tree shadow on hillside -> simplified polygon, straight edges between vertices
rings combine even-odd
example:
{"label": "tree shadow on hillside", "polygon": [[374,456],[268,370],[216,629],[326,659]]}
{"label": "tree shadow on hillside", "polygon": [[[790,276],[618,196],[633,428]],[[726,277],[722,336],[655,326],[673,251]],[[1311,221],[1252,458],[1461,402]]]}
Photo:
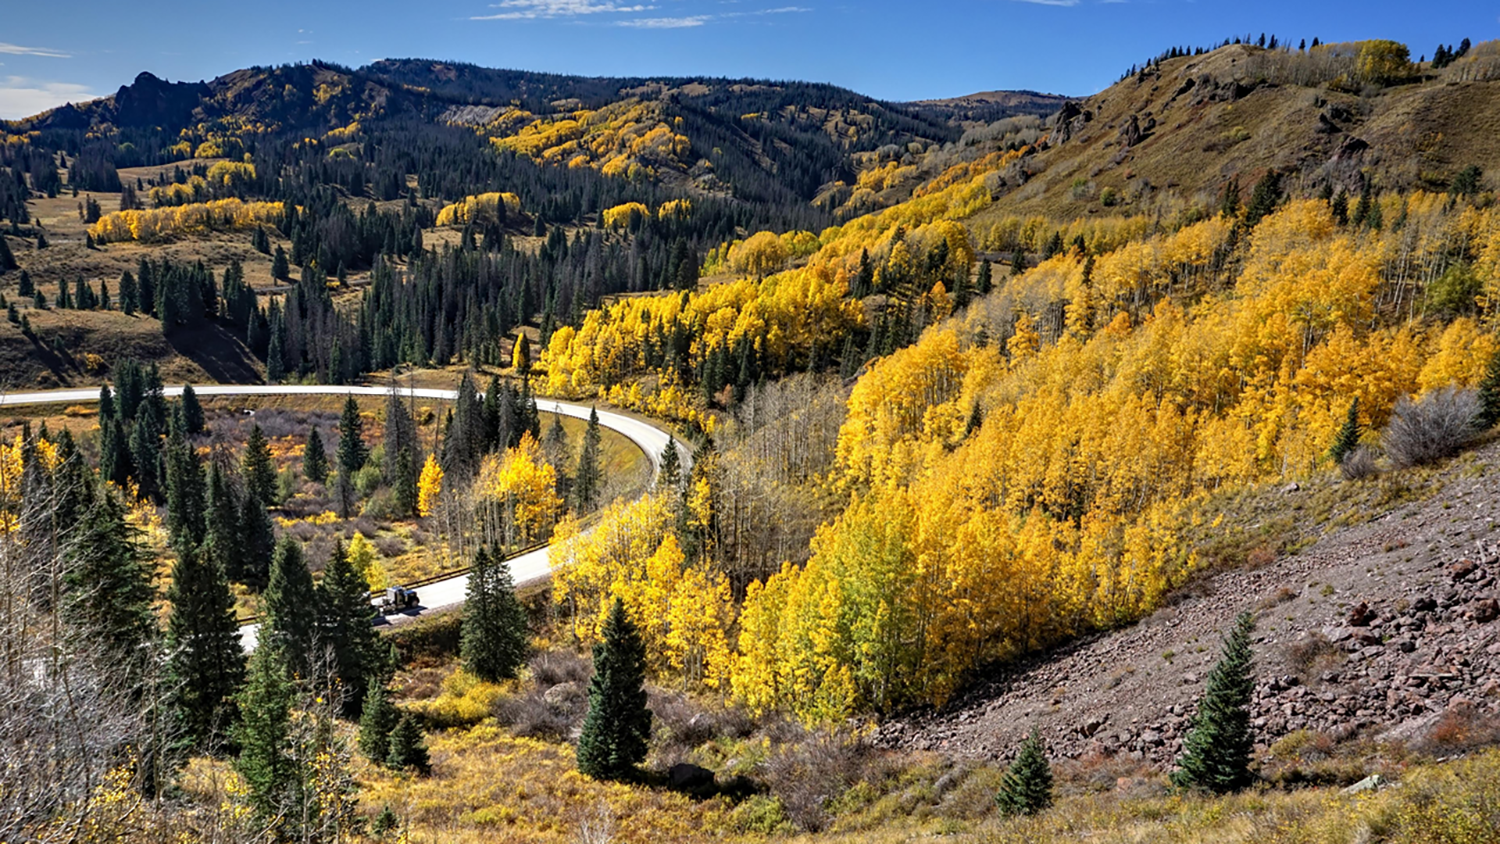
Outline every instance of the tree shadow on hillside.
{"label": "tree shadow on hillside", "polygon": [[259,384],[263,380],[256,367],[254,355],[240,339],[222,326],[215,324],[180,327],[165,338],[176,353],[190,360],[204,370],[212,380],[222,383]]}

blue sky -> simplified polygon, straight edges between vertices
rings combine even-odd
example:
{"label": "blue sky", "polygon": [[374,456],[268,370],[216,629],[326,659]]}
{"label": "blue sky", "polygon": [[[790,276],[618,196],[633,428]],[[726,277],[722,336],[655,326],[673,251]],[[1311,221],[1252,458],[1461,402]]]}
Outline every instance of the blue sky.
{"label": "blue sky", "polygon": [[382,57],[425,57],[504,67],[593,75],[692,75],[745,76],[830,82],[889,100],[952,96],[984,90],[1025,88],[1081,96],[1110,85],[1124,69],[1174,44],[1204,45],[1234,34],[1272,32],[1289,39],[1351,40],[1386,36],[1410,43],[1414,58],[1442,43],[1500,38],[1500,6],[1487,0],[1363,0],[1269,0],[925,0],[479,0],[365,0],[359,3],[271,0],[247,4],[174,0],[82,0],[64,5],[6,0],[0,18],[0,118],[21,117],[59,104],[111,93],[144,69],[171,80],[211,78],[238,68],[319,58],[357,67]]}

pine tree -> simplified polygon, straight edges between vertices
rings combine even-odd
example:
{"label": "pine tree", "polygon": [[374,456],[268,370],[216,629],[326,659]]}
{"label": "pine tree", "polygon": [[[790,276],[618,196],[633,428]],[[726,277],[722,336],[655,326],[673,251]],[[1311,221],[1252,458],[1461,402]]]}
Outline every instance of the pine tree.
{"label": "pine tree", "polygon": [[589,706],[577,748],[578,770],[595,779],[619,780],[630,776],[646,756],[652,719],[645,690],[645,648],[637,628],[627,616],[622,600],[616,598],[602,631],[603,640],[593,648],[594,674],[589,687]]}
{"label": "pine tree", "polygon": [[202,543],[206,526],[204,509],[206,493],[203,471],[196,452],[186,441],[182,422],[176,421],[171,427],[165,455],[167,496],[167,522],[174,547],[196,548]]}
{"label": "pine tree", "polygon": [[482,547],[476,554],[468,582],[461,633],[461,653],[466,670],[485,681],[496,682],[515,678],[525,661],[528,649],[526,612],[515,596],[514,584],[509,566],[486,549]]}
{"label": "pine tree", "polygon": [[1479,386],[1478,393],[1480,408],[1475,421],[1480,431],[1487,431],[1500,422],[1500,351],[1491,355],[1483,378]]}
{"label": "pine tree", "polygon": [[268,383],[275,384],[280,383],[285,377],[284,347],[283,332],[277,329],[277,323],[273,322],[271,328],[266,359],[266,378]]}
{"label": "pine tree", "polygon": [[240,517],[240,535],[243,543],[240,552],[241,564],[241,582],[256,590],[263,590],[267,584],[276,542],[272,523],[266,507],[256,496],[246,494],[241,502]]}
{"label": "pine tree", "polygon": [[203,409],[192,386],[185,384],[181,398],[181,404],[185,426],[185,433],[191,436],[200,434],[204,431],[205,417]]}
{"label": "pine tree", "polygon": [[601,450],[602,436],[596,407],[592,409],[580,450],[577,470],[574,475],[573,486],[575,509],[581,513],[591,511],[597,503],[603,482],[601,462]]}
{"label": "pine tree", "polygon": [[414,769],[419,773],[426,774],[430,769],[428,752],[420,725],[408,714],[402,714],[390,734],[388,755],[386,761],[388,766],[399,770]]}
{"label": "pine tree", "polygon": [[241,530],[241,504],[223,469],[216,461],[209,467],[205,508],[205,531],[202,552],[204,557],[220,567],[231,581],[243,581],[245,577],[244,559],[241,553],[245,545]]}
{"label": "pine tree", "polygon": [[993,271],[991,261],[987,258],[981,262],[976,283],[976,290],[981,295],[987,295],[993,290]]}
{"label": "pine tree", "polygon": [[302,464],[304,476],[309,480],[320,485],[326,482],[329,469],[325,449],[317,427],[313,426],[308,435],[304,452]]}
{"label": "pine tree", "polygon": [[393,489],[397,508],[402,516],[411,516],[417,512],[419,503],[419,479],[416,464],[410,448],[402,447],[397,458],[397,469],[393,482]]}
{"label": "pine tree", "polygon": [[1224,640],[1221,658],[1208,675],[1207,686],[1178,762],[1179,769],[1172,774],[1172,781],[1178,788],[1199,788],[1222,794],[1242,789],[1252,784],[1254,777],[1250,769],[1253,741],[1249,720],[1249,707],[1254,686],[1250,635],[1255,624],[1250,613],[1242,613]]}
{"label": "pine tree", "polygon": [[1351,402],[1348,408],[1345,421],[1337,434],[1334,442],[1329,451],[1329,456],[1335,465],[1341,464],[1346,456],[1358,447],[1361,431],[1358,416],[1359,398],[1355,397]]}
{"label": "pine tree", "polygon": [[1026,255],[1023,249],[1018,246],[1014,251],[1011,258],[1010,274],[1013,276],[1020,276],[1028,267]]}
{"label": "pine tree", "polygon": [[300,785],[300,773],[292,752],[291,720],[294,686],[283,653],[279,648],[264,643],[250,659],[248,677],[244,688],[236,697],[239,709],[239,725],[234,734],[240,751],[233,765],[244,780],[249,804],[262,822],[269,823],[295,800],[288,799]]}
{"label": "pine tree", "polygon": [[390,746],[390,736],[400,718],[400,712],[391,702],[385,684],[377,678],[372,678],[365,696],[359,725],[358,744],[361,752],[374,762],[384,764],[389,756]]}
{"label": "pine tree", "polygon": [[369,455],[362,437],[363,425],[358,406],[352,394],[347,397],[339,422],[340,438],[336,454],[339,474],[337,495],[342,517],[348,519],[355,503],[354,475],[363,467]]}
{"label": "pine tree", "polygon": [[140,308],[139,292],[135,278],[128,269],[122,272],[119,284],[119,295],[120,309],[124,314],[133,316]]}
{"label": "pine tree", "polygon": [[287,281],[289,278],[289,265],[286,253],[279,243],[275,249],[272,264],[272,275],[274,279],[281,281]]}
{"label": "pine tree", "polygon": [[262,645],[283,649],[288,665],[296,676],[310,677],[315,661],[314,647],[319,638],[317,634],[319,616],[318,597],[300,545],[294,538],[285,535],[278,544],[272,559],[270,574],[263,601],[264,621],[261,627],[260,640]]}
{"label": "pine tree", "polygon": [[222,571],[190,551],[179,551],[167,597],[171,607],[166,637],[168,674],[171,692],[170,702],[185,744],[200,749],[210,749],[233,725],[235,714],[233,696],[244,678],[244,657],[232,594]]}
{"label": "pine tree", "polygon": [[675,441],[669,441],[663,450],[660,460],[657,482],[658,489],[675,493],[681,487],[681,469],[680,458]]}
{"label": "pine tree", "polygon": [[74,627],[93,643],[102,645],[113,663],[132,667],[137,672],[144,669],[158,630],[152,606],[156,596],[152,583],[152,570],[135,539],[135,530],[125,521],[124,508],[116,495],[105,488],[91,494],[92,502],[68,543],[69,569],[65,581],[67,589],[67,613]]}
{"label": "pine tree", "polygon": [[253,424],[247,442],[242,461],[242,465],[246,486],[250,494],[268,508],[276,503],[276,472],[271,456],[268,442],[258,424]]}
{"label": "pine tree", "polygon": [[368,592],[368,584],[351,563],[341,540],[336,541],[322,580],[318,587],[319,639],[331,648],[334,663],[333,670],[343,689],[342,708],[345,715],[352,716],[360,711],[369,682],[379,675],[379,640],[371,621],[371,607]]}
{"label": "pine tree", "polygon": [[1252,192],[1250,201],[1246,208],[1245,223],[1247,227],[1254,227],[1266,216],[1272,213],[1280,203],[1283,195],[1282,188],[1282,174],[1270,169],[1256,185]]}
{"label": "pine tree", "polygon": [[1022,742],[1017,756],[1004,775],[1001,786],[995,798],[1000,812],[1005,815],[1029,815],[1038,813],[1051,805],[1053,780],[1049,762],[1046,757],[1046,748],[1037,729],[1033,728],[1028,737]]}

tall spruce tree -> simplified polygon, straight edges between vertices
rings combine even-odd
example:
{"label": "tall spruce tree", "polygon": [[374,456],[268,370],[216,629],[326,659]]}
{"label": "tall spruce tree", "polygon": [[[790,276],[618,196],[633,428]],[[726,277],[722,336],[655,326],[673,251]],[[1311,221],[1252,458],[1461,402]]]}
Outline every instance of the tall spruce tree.
{"label": "tall spruce tree", "polygon": [[1335,465],[1342,464],[1344,458],[1358,447],[1361,431],[1358,415],[1359,400],[1356,396],[1351,402],[1348,408],[1345,421],[1338,432],[1329,452],[1329,456]]}
{"label": "tall spruce tree", "polygon": [[596,407],[591,409],[590,418],[584,434],[579,456],[578,466],[573,479],[574,505],[576,510],[581,513],[590,511],[597,505],[602,489],[603,480],[601,462],[601,450],[602,436]]}
{"label": "tall spruce tree", "polygon": [[267,508],[276,504],[276,471],[271,456],[268,442],[258,424],[252,424],[242,460],[242,469],[247,491]]}
{"label": "tall spruce tree", "polygon": [[92,493],[91,502],[75,532],[71,536],[67,547],[70,563],[66,577],[66,608],[72,627],[92,643],[102,645],[112,663],[126,667],[137,682],[145,670],[157,632],[151,567],[136,541],[133,528],[125,521],[123,503],[106,487]]}
{"label": "tall spruce tree", "polygon": [[201,434],[204,430],[205,416],[203,409],[191,384],[184,386],[181,398],[182,416],[185,426],[185,433],[190,436]]}
{"label": "tall spruce tree", "polygon": [[264,621],[261,627],[260,644],[282,649],[288,665],[295,676],[309,679],[318,660],[313,648],[318,642],[319,600],[299,542],[287,535],[278,544],[272,559],[269,581],[264,594]]}
{"label": "tall spruce tree", "polygon": [[371,606],[368,594],[368,584],[352,565],[342,541],[336,541],[322,580],[318,587],[318,603],[320,610],[319,641],[326,642],[332,653],[334,673],[341,685],[343,713],[351,717],[360,712],[370,680],[379,676],[379,640],[371,621]]}
{"label": "tall spruce tree", "polygon": [[241,550],[242,567],[241,582],[255,590],[263,590],[267,584],[276,543],[272,522],[266,507],[256,496],[246,494],[241,502],[240,525],[243,546]]}
{"label": "tall spruce tree", "polygon": [[244,582],[245,568],[242,552],[245,543],[241,531],[241,515],[242,505],[222,467],[216,462],[211,464],[208,473],[205,513],[205,530],[202,551],[204,557],[220,567],[230,581]]}
{"label": "tall spruce tree", "polygon": [[167,597],[171,608],[166,637],[169,702],[185,746],[202,750],[214,748],[228,733],[236,718],[233,696],[243,680],[245,664],[233,598],[223,573],[217,566],[203,560],[195,551],[179,551]]}
{"label": "tall spruce tree", "polygon": [[1001,787],[995,799],[1001,813],[1007,815],[1029,815],[1038,813],[1051,805],[1053,780],[1049,762],[1046,757],[1046,748],[1038,729],[1034,728],[1021,745],[1017,755],[1003,776]]}
{"label": "tall spruce tree", "polygon": [[301,774],[292,753],[292,709],[296,691],[283,651],[274,645],[262,643],[250,660],[248,679],[237,697],[239,721],[235,736],[240,752],[233,765],[245,782],[248,801],[258,820],[268,826],[289,807],[297,802],[295,794],[301,784]]}
{"label": "tall spruce tree", "polygon": [[391,703],[384,681],[372,677],[364,699],[357,741],[360,749],[370,760],[383,765],[389,756],[390,736],[400,718],[400,711]]}
{"label": "tall spruce tree", "polygon": [[1500,350],[1490,355],[1485,373],[1478,390],[1479,410],[1475,420],[1479,430],[1487,431],[1500,422]]}
{"label": "tall spruce tree", "polygon": [[368,457],[368,451],[363,439],[363,425],[358,406],[351,393],[346,399],[339,423],[340,439],[336,454],[339,474],[337,495],[342,518],[349,518],[355,503],[354,475],[363,467]]}
{"label": "tall spruce tree", "polygon": [[328,464],[326,452],[320,434],[315,424],[310,430],[306,442],[302,464],[304,476],[309,480],[320,485],[326,483],[328,472]]}
{"label": "tall spruce tree", "polygon": [[196,548],[203,542],[205,530],[205,505],[206,491],[202,467],[196,452],[186,440],[180,412],[171,427],[165,455],[167,488],[167,522],[174,547]]}
{"label": "tall spruce tree", "polygon": [[1250,785],[1255,778],[1250,768],[1253,745],[1249,711],[1254,685],[1250,636],[1255,624],[1250,613],[1241,613],[1224,640],[1221,658],[1208,675],[1206,692],[1200,702],[1192,727],[1184,742],[1184,750],[1171,777],[1173,784],[1180,788],[1197,788],[1221,794],[1240,790]]}
{"label": "tall spruce tree", "polygon": [[417,513],[419,501],[419,471],[410,447],[401,447],[397,457],[396,472],[392,482],[395,501],[400,514],[404,516],[411,516]]}
{"label": "tall spruce tree", "polygon": [[385,409],[384,435],[383,439],[385,464],[382,469],[387,480],[393,480],[399,468],[397,461],[402,450],[409,449],[414,462],[420,464],[422,458],[417,440],[416,427],[407,406],[393,385],[387,397]]}
{"label": "tall spruce tree", "polygon": [[622,600],[616,598],[602,631],[602,641],[593,648],[594,674],[589,686],[589,708],[583,724],[577,750],[578,770],[594,779],[619,780],[630,777],[646,756],[652,720],[645,690],[645,648],[637,628],[627,615]]}
{"label": "tall spruce tree", "polygon": [[669,441],[661,455],[657,481],[657,486],[659,490],[676,493],[681,485],[681,463],[675,441]]}
{"label": "tall spruce tree", "polygon": [[514,591],[514,584],[509,566],[486,548],[482,548],[476,553],[469,577],[461,631],[461,653],[466,670],[485,681],[496,682],[515,678],[527,656],[527,616]]}

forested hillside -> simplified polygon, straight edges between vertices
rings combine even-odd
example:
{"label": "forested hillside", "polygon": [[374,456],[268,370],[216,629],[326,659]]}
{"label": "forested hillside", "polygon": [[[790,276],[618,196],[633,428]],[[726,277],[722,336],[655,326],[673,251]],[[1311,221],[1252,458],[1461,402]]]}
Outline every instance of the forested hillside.
{"label": "forested hillside", "polygon": [[[998,93],[910,104],[885,104],[827,85],[719,79],[587,79],[413,60],[253,69],[177,86],[144,75],[112,97],[5,125],[0,145],[0,350],[10,387],[103,383],[97,405],[16,413],[0,451],[0,569],[23,611],[6,620],[10,686],[31,691],[7,702],[26,763],[0,791],[28,795],[0,830],[18,840],[99,817],[192,840],[465,840],[586,838],[619,816],[621,839],[754,840],[794,833],[974,834],[984,841],[1128,823],[1087,803],[1100,788],[1175,790],[1138,814],[1181,814],[1185,830],[1231,805],[1201,795],[1264,787],[1253,828],[1294,831],[1358,815],[1377,841],[1420,830],[1500,829],[1500,819],[1442,768],[1395,797],[1314,811],[1296,788],[1357,782],[1344,765],[1422,771],[1446,748],[1484,749],[1500,735],[1494,684],[1437,661],[1401,674],[1446,707],[1394,738],[1365,714],[1315,736],[1295,707],[1250,720],[1251,704],[1316,680],[1326,704],[1354,661],[1415,652],[1395,636],[1458,636],[1458,654],[1492,646],[1494,553],[1465,521],[1478,560],[1400,562],[1457,586],[1436,596],[1386,592],[1336,608],[1346,632],[1292,629],[1273,656],[1301,673],[1256,679],[1270,644],[1254,617],[1350,587],[1224,598],[1222,660],[1207,674],[1201,714],[1145,712],[1178,728],[1172,741],[1132,723],[1131,745],[1033,732],[1007,772],[876,750],[865,728],[918,713],[934,737],[955,699],[983,718],[986,681],[1135,625],[1174,624],[1173,608],[1203,595],[1205,579],[1285,562],[1321,536],[1429,498],[1456,478],[1485,478],[1500,407],[1500,146],[1488,121],[1500,87],[1500,46],[1462,42],[1420,62],[1395,41],[1297,44],[1263,39],[1164,52],[1090,98]],[[452,401],[237,406],[163,397],[171,378],[319,385],[413,382],[457,387]],[[367,591],[472,566],[465,609],[375,636]],[[694,452],[642,455],[588,423],[543,417],[539,394],[641,415],[673,430]],[[550,542],[551,579],[517,592],[504,556]],[[76,679],[85,711],[115,714],[85,729],[59,715]],[[247,659],[234,630],[236,612],[261,616],[260,645]],[[1053,813],[1047,741],[1056,752],[1070,808]],[[1068,681],[1021,693],[1060,707]],[[1409,690],[1383,704],[1416,717]],[[1494,752],[1462,764],[1490,771]]]}

